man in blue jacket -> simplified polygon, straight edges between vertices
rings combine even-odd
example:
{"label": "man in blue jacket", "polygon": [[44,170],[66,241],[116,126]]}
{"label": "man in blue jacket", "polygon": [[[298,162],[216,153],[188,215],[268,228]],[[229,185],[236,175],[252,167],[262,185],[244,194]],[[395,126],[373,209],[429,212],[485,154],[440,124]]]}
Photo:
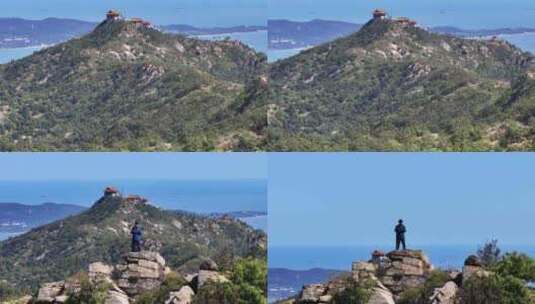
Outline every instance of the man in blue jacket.
{"label": "man in blue jacket", "polygon": [[396,250],[400,250],[399,249],[401,243],[403,250],[405,250],[406,249],[405,236],[406,229],[404,225],[403,226],[403,221],[401,218],[398,222],[398,226],[397,224],[395,228],[396,238]]}
{"label": "man in blue jacket", "polygon": [[138,225],[138,222],[136,221],[132,229],[131,228],[132,240],[132,252],[137,252],[141,251],[142,232]]}

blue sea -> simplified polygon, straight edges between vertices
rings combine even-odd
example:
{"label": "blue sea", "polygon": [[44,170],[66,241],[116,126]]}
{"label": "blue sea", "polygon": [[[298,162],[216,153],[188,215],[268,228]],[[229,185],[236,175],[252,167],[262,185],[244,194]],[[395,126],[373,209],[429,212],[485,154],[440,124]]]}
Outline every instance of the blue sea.
{"label": "blue sea", "polygon": [[[389,247],[381,248],[366,246],[328,247],[276,247],[270,246],[268,263],[270,268],[285,268],[295,270],[306,270],[314,268],[334,269],[339,270],[350,271],[352,262],[360,260],[369,260],[371,256],[371,252],[376,249],[380,249],[386,252],[394,249]],[[467,256],[476,252],[478,248],[477,246],[464,245],[448,246],[438,246],[419,246],[416,248],[424,251],[429,257],[433,265],[440,268],[447,269],[453,268],[457,269],[461,268]],[[535,257],[535,246],[499,246],[504,251],[517,251],[525,253]]]}
{"label": "blue sea", "polygon": [[266,53],[268,51],[267,42],[267,30],[262,30],[264,31],[260,31],[237,33],[229,33],[213,35],[201,35],[196,37],[198,38],[208,40],[222,40],[227,38],[227,37],[233,40],[238,40],[248,45],[258,51]]}
{"label": "blue sea", "polygon": [[[252,32],[234,33],[229,33],[214,35],[203,35],[196,37],[200,39],[211,40],[222,40],[228,37],[233,40],[238,40],[248,45],[258,51],[266,53],[268,52],[267,43],[267,31],[256,31]],[[30,55],[35,52],[43,48],[43,46],[38,46],[34,47],[14,48],[0,49],[0,64],[7,63],[13,60],[17,60]]]}

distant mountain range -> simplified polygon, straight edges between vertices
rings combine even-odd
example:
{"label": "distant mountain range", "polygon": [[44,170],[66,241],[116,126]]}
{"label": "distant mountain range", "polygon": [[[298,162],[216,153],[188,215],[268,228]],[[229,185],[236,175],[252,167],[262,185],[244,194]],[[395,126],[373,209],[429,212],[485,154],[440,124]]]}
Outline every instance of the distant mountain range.
{"label": "distant mountain range", "polygon": [[[283,20],[268,20],[268,30],[269,48],[274,49],[285,49],[309,47],[318,45],[350,34],[359,30],[364,25],[355,23],[315,19],[310,21],[302,22]],[[510,28],[488,29],[472,30],[462,29],[451,26],[440,26],[427,29],[432,32],[452,35],[460,37],[469,37],[490,36],[506,34],[515,34],[531,32],[535,32],[534,28]]]}
{"label": "distant mountain range", "polygon": [[293,270],[282,268],[269,268],[268,271],[268,294],[270,303],[279,300],[288,298],[297,294],[304,285],[322,283],[330,280],[344,273],[344,271],[317,268],[306,270]]}
{"label": "distant mountain range", "polygon": [[0,233],[14,233],[26,231],[38,226],[42,225],[77,214],[87,209],[86,207],[68,204],[45,203],[38,205],[26,205],[18,203],[0,203]]}
{"label": "distant mountain range", "polygon": [[[19,18],[0,18],[0,48],[14,48],[56,44],[77,37],[87,34],[93,30],[98,24],[97,22],[90,22],[72,19],[50,18],[39,20],[30,20]],[[188,25],[177,24],[157,26],[162,30],[167,32],[178,33],[189,35],[208,35],[266,30],[266,26],[241,26],[225,27],[201,28]]]}

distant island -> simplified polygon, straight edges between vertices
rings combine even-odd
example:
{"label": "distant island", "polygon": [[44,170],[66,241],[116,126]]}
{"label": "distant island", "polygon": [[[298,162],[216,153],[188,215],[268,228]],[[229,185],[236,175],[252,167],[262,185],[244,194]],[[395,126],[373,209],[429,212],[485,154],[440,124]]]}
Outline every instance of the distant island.
{"label": "distant island", "polygon": [[69,204],[46,203],[37,205],[28,205],[17,203],[0,203],[0,233],[17,233],[24,232],[36,227],[85,211],[88,208],[80,206]]}
{"label": "distant island", "polygon": [[298,293],[304,285],[323,283],[343,274],[345,272],[338,270],[325,269],[319,268],[315,268],[307,270],[294,270],[283,268],[269,268],[268,271],[269,282],[268,295],[270,303],[280,300],[288,298]]}
{"label": "distant island", "polygon": [[[361,29],[363,24],[338,21],[316,19],[314,20],[302,22],[279,19],[274,20],[268,20],[268,36],[270,49],[287,49],[311,47],[342,37],[346,36]],[[438,26],[427,29],[431,32],[452,35],[458,37],[483,37],[527,33],[535,32],[535,28],[527,28],[523,27],[513,28],[485,29],[477,29],[473,30],[460,28],[451,26]]]}
{"label": "distant island", "polygon": [[[19,18],[0,18],[0,48],[18,48],[57,44],[90,33],[99,23],[72,19],[52,18],[48,18],[41,20],[31,20]],[[267,30],[267,26],[247,26],[243,25],[239,26],[225,27],[202,28],[181,24],[156,26],[163,31],[173,33],[179,33],[192,36],[205,35],[214,35],[232,33],[251,32]]]}

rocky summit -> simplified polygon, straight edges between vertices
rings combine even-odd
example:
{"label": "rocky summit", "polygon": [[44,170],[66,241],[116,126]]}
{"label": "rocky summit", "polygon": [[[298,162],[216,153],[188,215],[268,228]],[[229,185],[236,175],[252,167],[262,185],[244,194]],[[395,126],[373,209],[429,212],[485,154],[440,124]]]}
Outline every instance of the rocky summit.
{"label": "rocky summit", "polygon": [[[484,269],[476,256],[467,257],[462,271],[448,270],[435,270],[429,259],[423,251],[417,250],[402,250],[394,251],[385,254],[379,251],[373,252],[370,260],[353,262],[350,276],[343,275],[333,279],[326,283],[306,285],[296,297],[278,302],[282,304],[315,304],[344,303],[340,295],[349,290],[351,295],[356,293],[352,288],[359,287],[361,295],[364,292],[368,294],[366,304],[420,303],[425,304],[455,304],[463,285],[472,277],[487,277],[492,274]],[[416,302],[411,302],[407,297],[423,294],[422,286],[427,286],[430,279],[435,286],[425,298],[421,298]]]}
{"label": "rocky summit", "polygon": [[22,59],[0,66],[0,150],[7,150],[150,150],[256,150],[263,145],[266,123],[265,94],[267,57],[236,41],[206,41],[161,32],[144,21],[107,18],[89,34],[42,50]]}
{"label": "rocky summit", "polygon": [[533,115],[535,107],[535,72],[534,57],[500,38],[484,39],[464,39],[442,34],[433,33],[419,26],[415,21],[404,18],[374,17],[357,32],[347,36],[304,51],[297,55],[274,63],[270,68],[270,103],[267,109],[272,150],[401,150],[405,151],[432,150],[534,150],[533,135],[535,131]]}
{"label": "rocky summit", "polygon": [[[20,299],[17,303],[27,303],[56,304],[65,303],[70,301],[79,302],[79,298],[86,288],[92,288],[93,292],[101,293],[102,303],[109,304],[124,304],[135,303],[138,296],[146,292],[158,290],[165,282],[167,274],[174,271],[165,267],[166,261],[158,252],[146,251],[130,252],[125,255],[123,263],[112,266],[100,262],[96,262],[89,265],[88,272],[89,281],[84,281],[78,274],[63,281],[42,284],[35,299],[29,296]],[[177,285],[164,293],[164,304],[191,304],[199,287],[195,285],[203,270],[201,270],[196,274],[192,274],[191,279],[180,278],[182,283]],[[213,281],[228,281],[224,274],[213,271],[214,277],[207,279],[206,283]],[[212,260],[212,265],[217,265]],[[100,285],[100,288],[93,288]]]}
{"label": "rocky summit", "polygon": [[144,251],[139,252],[131,252],[126,255],[124,259],[124,263],[116,266],[116,268],[119,273],[118,286],[130,296],[134,296],[144,291],[150,290],[159,287],[165,276],[165,260],[157,252]]}
{"label": "rocky summit", "polygon": [[[228,257],[255,257],[263,259],[266,255],[266,234],[232,218],[214,218],[185,212],[167,211],[158,208],[151,204],[150,200],[134,195],[123,195],[117,192],[110,193],[110,186],[91,208],[79,214],[39,227],[19,236],[0,242],[0,277],[9,284],[20,289],[28,288],[34,290],[43,283],[60,281],[72,276],[81,270],[88,269],[90,278],[107,277],[112,273],[118,275],[116,284],[129,295],[146,287],[156,286],[166,271],[166,267],[186,273],[199,270],[200,265],[215,272],[218,267],[204,261],[209,258],[217,263],[228,260]],[[124,254],[130,251],[130,230],[136,220],[142,228],[144,244],[142,249],[162,253],[145,252]]]}

